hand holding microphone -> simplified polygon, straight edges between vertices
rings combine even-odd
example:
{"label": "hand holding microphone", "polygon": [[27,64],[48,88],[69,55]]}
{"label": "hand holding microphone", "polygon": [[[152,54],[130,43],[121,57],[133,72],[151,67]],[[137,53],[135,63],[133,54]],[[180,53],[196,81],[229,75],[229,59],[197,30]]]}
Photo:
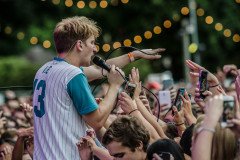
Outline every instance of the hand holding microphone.
{"label": "hand holding microphone", "polygon": [[116,65],[112,65],[112,66],[106,63],[103,59],[98,56],[95,56],[92,61],[93,61],[94,64],[108,71],[109,72],[108,76],[108,80],[110,84],[116,84],[121,85],[125,82],[123,81],[127,81],[125,77],[125,75],[123,71],[117,67],[114,66]]}

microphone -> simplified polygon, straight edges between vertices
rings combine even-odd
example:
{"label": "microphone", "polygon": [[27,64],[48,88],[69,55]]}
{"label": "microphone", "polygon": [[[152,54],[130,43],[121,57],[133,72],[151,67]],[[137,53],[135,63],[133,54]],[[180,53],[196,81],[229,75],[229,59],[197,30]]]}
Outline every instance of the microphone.
{"label": "microphone", "polygon": [[94,64],[108,71],[109,73],[110,71],[110,67],[111,69],[110,65],[109,65],[106,63],[105,62],[102,58],[98,56],[94,56],[93,60],[92,61]]}

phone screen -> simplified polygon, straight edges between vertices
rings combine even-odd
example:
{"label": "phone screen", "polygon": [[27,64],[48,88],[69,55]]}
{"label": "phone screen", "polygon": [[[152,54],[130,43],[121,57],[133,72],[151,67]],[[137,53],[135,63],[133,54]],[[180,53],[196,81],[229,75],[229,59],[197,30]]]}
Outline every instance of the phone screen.
{"label": "phone screen", "polygon": [[177,108],[179,112],[181,109],[182,104],[182,100],[180,95],[184,96],[185,88],[179,88],[177,94],[176,98],[174,102],[174,104]]}
{"label": "phone screen", "polygon": [[228,120],[230,120],[235,117],[235,110],[234,112],[235,104],[234,97],[232,96],[224,96],[223,99],[223,111],[222,116],[220,120],[221,120],[221,127],[230,127],[234,125],[228,123]]}
{"label": "phone screen", "polygon": [[133,98],[134,93],[136,86],[136,85],[131,83],[127,83],[125,89],[126,93],[132,98]]}
{"label": "phone screen", "polygon": [[159,91],[158,97],[159,99],[160,105],[166,104],[168,105],[163,108],[169,109],[171,106],[171,100],[170,91]]}
{"label": "phone screen", "polygon": [[202,99],[206,98],[205,97],[202,93],[206,91],[207,89],[208,91],[208,85],[207,78],[208,72],[206,71],[201,70],[200,72],[199,83],[199,88],[198,86],[200,93],[200,98]]}

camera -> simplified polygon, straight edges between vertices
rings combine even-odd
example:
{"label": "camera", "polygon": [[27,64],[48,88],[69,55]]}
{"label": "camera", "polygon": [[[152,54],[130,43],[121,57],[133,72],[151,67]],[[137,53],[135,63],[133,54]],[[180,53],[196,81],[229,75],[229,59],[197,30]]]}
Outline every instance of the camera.
{"label": "camera", "polygon": [[234,125],[229,123],[228,124],[228,120],[230,120],[235,117],[235,101],[233,96],[223,96],[223,112],[221,117],[220,120],[221,127],[225,128],[226,127],[231,127]]}

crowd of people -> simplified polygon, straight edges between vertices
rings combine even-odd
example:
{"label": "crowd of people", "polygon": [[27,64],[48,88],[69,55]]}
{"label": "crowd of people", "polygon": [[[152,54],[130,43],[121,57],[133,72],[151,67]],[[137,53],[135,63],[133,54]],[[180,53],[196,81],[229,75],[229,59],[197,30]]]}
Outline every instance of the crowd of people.
{"label": "crowd of people", "polygon": [[[161,48],[137,50],[106,61],[109,66],[109,72],[95,65],[90,65],[90,61],[96,52],[95,40],[99,35],[100,29],[93,20],[83,17],[73,17],[64,19],[56,25],[54,32],[54,41],[58,56],[51,61],[43,65],[37,72],[33,82],[33,95],[28,97],[17,97],[15,93],[9,90],[5,92],[5,103],[0,106],[0,159],[7,160],[53,160],[57,159],[76,160],[91,160],[95,159],[106,160],[215,160],[235,160],[240,159],[239,151],[240,129],[240,111],[239,107],[240,93],[240,72],[235,65],[225,65],[222,69],[218,69],[216,73],[212,73],[202,66],[186,59],[185,64],[189,69],[189,76],[191,80],[189,83],[174,83],[170,84],[154,82],[147,82],[143,84],[138,69],[133,67],[127,81],[121,68],[140,58],[148,60],[153,60],[161,58],[159,54],[165,50]],[[108,83],[101,85],[101,90],[94,96],[91,92],[88,82],[105,77],[108,79]],[[167,100],[159,97],[162,91],[169,94],[170,104],[166,104]],[[202,71],[207,73],[204,84],[201,75]],[[203,91],[201,85],[206,85]]]}

